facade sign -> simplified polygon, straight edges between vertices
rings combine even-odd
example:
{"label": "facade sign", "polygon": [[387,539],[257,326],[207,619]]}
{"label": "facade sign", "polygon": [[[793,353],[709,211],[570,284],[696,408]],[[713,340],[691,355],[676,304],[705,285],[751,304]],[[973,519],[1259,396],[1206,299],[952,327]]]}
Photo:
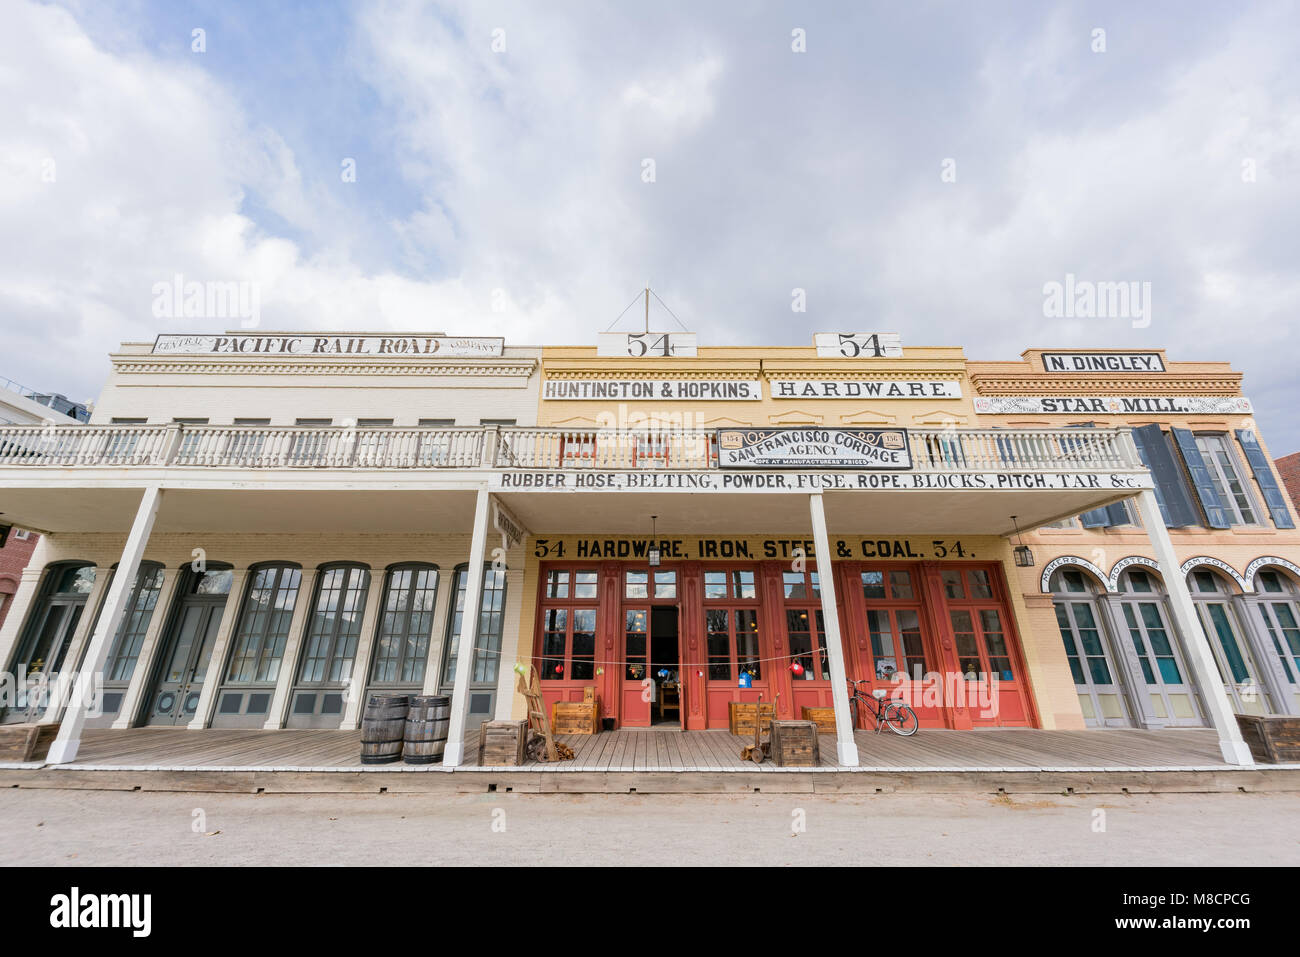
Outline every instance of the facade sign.
{"label": "facade sign", "polygon": [[525,469],[492,473],[487,479],[490,487],[504,491],[549,492],[658,491],[692,493],[807,493],[826,490],[955,491],[998,491],[1073,490],[1130,492],[1153,487],[1150,474],[1049,472],[1005,473],[977,472],[951,473],[926,473],[899,471],[774,472],[746,471],[700,472]]}
{"label": "facade sign", "polygon": [[310,357],[329,356],[402,356],[411,357],[434,356],[457,358],[502,356],[505,339],[497,337],[460,337],[408,335],[267,335],[233,335],[158,335],[152,350],[154,354],[183,355],[286,355]]}
{"label": "facade sign", "polygon": [[1062,373],[1105,372],[1166,372],[1161,354],[1153,352],[1131,353],[1122,352],[1102,353],[1078,353],[1063,352],[1041,354],[1045,372]]}
{"label": "facade sign", "polygon": [[912,466],[906,430],[896,429],[806,428],[774,428],[770,429],[726,429],[718,431],[718,454],[720,468],[829,468],[905,470]]}
{"label": "facade sign", "polygon": [[903,355],[900,335],[896,333],[817,333],[813,335],[818,358],[897,358]]}
{"label": "facade sign", "polygon": [[613,358],[656,358],[697,357],[696,334],[684,332],[646,332],[641,334],[618,333],[597,333],[597,356]]}
{"label": "facade sign", "polygon": [[495,530],[502,535],[503,547],[508,549],[520,543],[528,533],[523,524],[498,501],[494,497],[493,502],[493,523]]}
{"label": "facade sign", "polygon": [[1017,396],[975,397],[974,404],[976,414],[1092,414],[1103,415],[1160,414],[1222,415],[1253,413],[1252,405],[1248,397],[1238,396]]}
{"label": "facade sign", "polygon": [[772,399],[954,399],[962,397],[961,383],[955,380],[795,380],[773,379],[770,384]]}
{"label": "facade sign", "polygon": [[618,379],[582,380],[546,379],[541,395],[544,400],[606,401],[611,400],[673,400],[716,401],[761,400],[762,394],[760,382],[747,380],[622,378]]}

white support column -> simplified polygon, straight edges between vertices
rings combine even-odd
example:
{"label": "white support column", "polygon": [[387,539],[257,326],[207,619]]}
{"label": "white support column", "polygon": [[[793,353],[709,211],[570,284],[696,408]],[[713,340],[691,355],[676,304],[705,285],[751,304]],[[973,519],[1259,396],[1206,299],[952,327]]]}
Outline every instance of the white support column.
{"label": "white support column", "polygon": [[163,569],[163,582],[130,680],[117,717],[111,725],[112,729],[123,729],[131,727],[143,695],[149,692],[147,688],[160,642],[160,637],[171,607],[177,584],[182,578],[180,567]]}
{"label": "white support column", "polygon": [[831,678],[831,689],[836,723],[837,759],[841,766],[854,767],[860,765],[849,708],[847,688],[847,674],[844,661],[833,572],[832,555],[828,538],[822,493],[810,494],[810,505],[816,561],[819,574],[820,592]]}
{"label": "white support column", "polygon": [[123,618],[131,591],[160,506],[162,491],[156,484],[145,489],[100,618],[96,625],[84,663],[77,676],[72,698],[55,739],[50,747],[47,761],[53,765],[74,761],[79,749],[81,733],[93,690],[94,678],[102,673],[110,648],[110,644]]}
{"label": "white support column", "polygon": [[463,740],[467,721],[468,689],[473,669],[473,654],[478,635],[483,575],[489,515],[489,491],[482,487],[477,493],[470,555],[467,573],[465,602],[458,639],[457,664],[447,741],[443,761],[445,767],[458,767],[463,761]]}
{"label": "white support column", "polygon": [[304,642],[310,605],[314,603],[316,580],[320,574],[319,569],[313,568],[305,571],[301,579],[289,630],[287,642],[282,658],[275,691],[263,729],[272,730],[284,728],[291,690],[297,678],[299,658]]}
{"label": "white support column", "polygon": [[1206,635],[1200,624],[1185,578],[1182,573],[1153,491],[1145,488],[1139,493],[1137,501],[1143,525],[1154,548],[1164,581],[1174,623],[1181,637],[1187,661],[1203,694],[1203,704],[1219,736],[1219,746],[1225,762],[1232,765],[1253,766],[1254,762],[1248,746],[1243,739]]}
{"label": "white support column", "polygon": [[345,711],[339,730],[356,730],[364,700],[378,627],[378,623],[383,592],[387,582],[387,572],[383,570],[376,572],[372,570],[362,621],[361,631],[351,677],[345,698]]}

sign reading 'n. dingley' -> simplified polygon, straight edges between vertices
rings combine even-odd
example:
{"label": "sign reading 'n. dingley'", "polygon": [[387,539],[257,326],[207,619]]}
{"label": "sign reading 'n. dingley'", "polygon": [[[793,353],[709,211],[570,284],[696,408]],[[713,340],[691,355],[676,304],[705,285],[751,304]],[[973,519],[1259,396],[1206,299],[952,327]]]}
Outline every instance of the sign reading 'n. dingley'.
{"label": "sign reading 'n. dingley'", "polygon": [[975,397],[974,407],[976,414],[1149,414],[1162,413],[1202,415],[1252,414],[1252,405],[1248,397],[1238,396],[1054,396],[1019,396]]}
{"label": "sign reading 'n. dingley'", "polygon": [[1124,352],[1092,353],[1073,353],[1069,352],[1049,353],[1044,352],[1042,356],[1044,371],[1055,373],[1096,372],[1166,372],[1161,354],[1153,352],[1130,353]]}
{"label": "sign reading 'n. dingley'", "polygon": [[719,466],[725,468],[781,468],[910,469],[912,464],[905,429],[776,428],[772,429],[719,429],[718,438]]}
{"label": "sign reading 'n. dingley'", "polygon": [[702,401],[761,400],[761,385],[755,381],[740,380],[668,379],[637,378],[610,380],[576,380],[548,379],[544,384],[542,394],[544,400],[691,400]]}
{"label": "sign reading 'n. dingley'", "polygon": [[778,399],[914,399],[962,398],[961,382],[954,380],[921,380],[915,381],[895,380],[772,380],[770,385],[772,397]]}
{"label": "sign reading 'n. dingley'", "polygon": [[298,335],[276,334],[250,335],[174,335],[158,335],[153,348],[153,354],[200,355],[217,354],[319,356],[436,356],[454,358],[501,356],[505,339],[497,337],[453,337],[437,335],[328,335],[316,334]]}

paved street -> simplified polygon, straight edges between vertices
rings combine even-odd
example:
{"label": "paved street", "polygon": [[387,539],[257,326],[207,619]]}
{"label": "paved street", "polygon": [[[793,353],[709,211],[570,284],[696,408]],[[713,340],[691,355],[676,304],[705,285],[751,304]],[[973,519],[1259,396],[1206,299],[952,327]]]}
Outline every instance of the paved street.
{"label": "paved street", "polygon": [[775,795],[714,796],[634,795],[242,795],[10,789],[0,793],[0,865],[415,864],[519,865],[529,863],[635,865],[690,864],[882,864],[1300,865],[1300,794],[1168,794],[1147,796],[1023,797],[916,795],[849,796]]}

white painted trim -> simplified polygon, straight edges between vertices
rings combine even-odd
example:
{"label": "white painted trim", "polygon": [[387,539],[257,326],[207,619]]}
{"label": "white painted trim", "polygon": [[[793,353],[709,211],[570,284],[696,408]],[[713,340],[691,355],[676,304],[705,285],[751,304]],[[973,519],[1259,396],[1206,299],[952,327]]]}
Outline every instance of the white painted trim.
{"label": "white painted trim", "polygon": [[1290,570],[1300,581],[1300,566],[1286,559],[1275,556],[1261,556],[1251,561],[1246,568],[1243,577],[1252,586],[1248,590],[1253,592],[1254,578],[1261,569],[1270,566],[1276,566]]}
{"label": "white painted trim", "polygon": [[1127,568],[1137,565],[1150,568],[1158,573],[1163,582],[1165,575],[1158,562],[1145,556],[1133,555],[1119,559],[1112,567],[1107,579],[1107,591],[1111,593],[1119,593],[1120,590],[1118,584],[1120,576]]}
{"label": "white painted trim", "polygon": [[1050,593],[1050,582],[1053,575],[1060,567],[1068,565],[1081,567],[1092,573],[1101,587],[1108,591],[1113,590],[1108,587],[1108,576],[1103,570],[1091,562],[1078,556],[1068,555],[1055,558],[1044,567],[1040,580],[1040,591],[1044,593]]}
{"label": "white painted trim", "polygon": [[1251,593],[1253,588],[1249,581],[1245,578],[1232,567],[1222,560],[1208,556],[1197,556],[1186,561],[1180,566],[1180,570],[1185,579],[1192,569],[1203,566],[1209,566],[1217,569],[1227,574],[1235,580],[1244,593]]}

